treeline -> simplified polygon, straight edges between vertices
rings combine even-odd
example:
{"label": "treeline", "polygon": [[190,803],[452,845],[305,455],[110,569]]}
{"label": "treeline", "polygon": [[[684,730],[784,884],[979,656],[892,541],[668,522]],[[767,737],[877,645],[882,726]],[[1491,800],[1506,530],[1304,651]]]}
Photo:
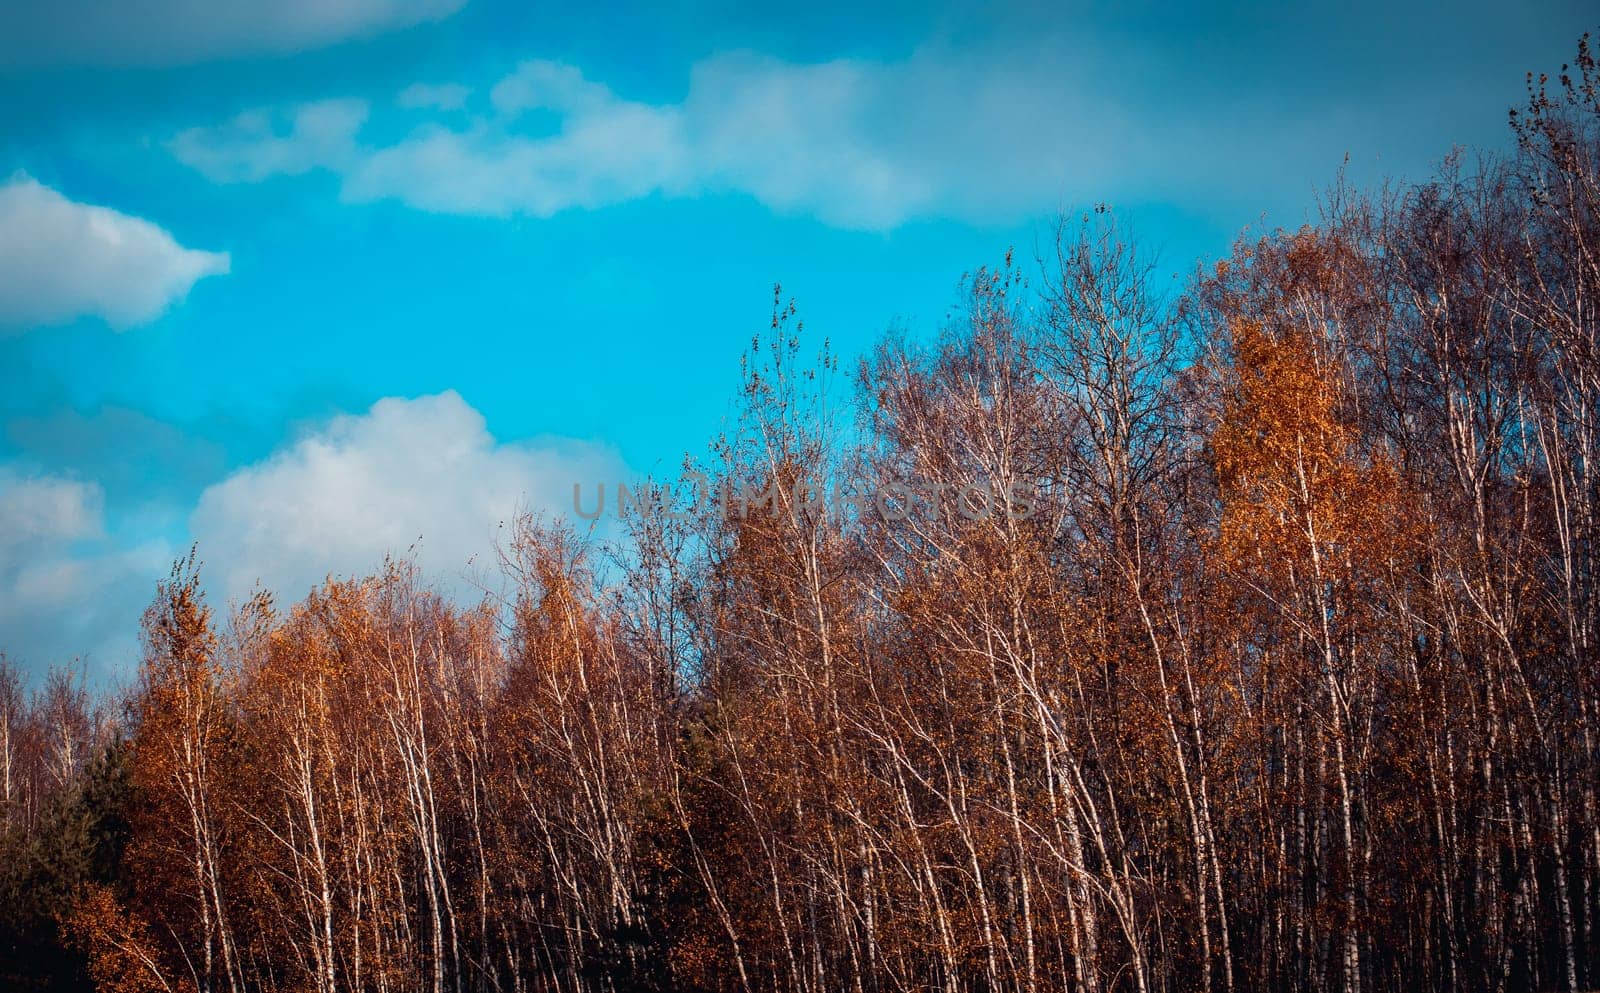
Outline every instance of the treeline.
{"label": "treeline", "polygon": [[[1043,991],[1574,991],[1600,982],[1600,73],[1587,47],[1513,119],[1516,150],[1380,196],[1336,190],[1319,225],[1248,240],[1172,298],[1107,211],[1065,223],[1040,266],[978,271],[936,342],[885,341],[850,377],[851,404],[835,402],[833,358],[805,365],[791,306],[750,354],[737,422],[697,465],[715,491],[774,495],[740,513],[665,486],[628,518],[629,539],[614,560],[564,526],[525,519],[502,551],[509,596],[460,605],[429,591],[403,563],[360,581],[330,582],[287,609],[263,595],[215,616],[192,562],[180,563],[146,615],[139,682],[111,721],[64,675],[28,700],[14,677],[0,678],[8,984],[93,982],[100,991]],[[872,493],[881,503],[809,500],[816,488]]]}

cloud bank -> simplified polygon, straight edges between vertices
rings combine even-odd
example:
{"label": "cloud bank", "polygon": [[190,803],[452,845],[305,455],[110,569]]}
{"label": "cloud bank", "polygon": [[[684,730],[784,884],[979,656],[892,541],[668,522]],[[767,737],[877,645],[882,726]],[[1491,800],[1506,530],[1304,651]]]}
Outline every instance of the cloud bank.
{"label": "cloud bank", "polygon": [[99,316],[118,330],[153,320],[174,303],[182,299],[198,279],[230,271],[229,254],[186,249],[157,224],[104,207],[78,203],[22,174],[0,186],[0,332],[69,321],[81,316]]}
{"label": "cloud bank", "polygon": [[342,100],[247,112],[224,124],[183,130],[168,145],[176,157],[218,182],[239,182],[322,169],[341,176],[343,198],[352,202],[394,200],[422,210],[465,215],[541,217],[657,196],[686,197],[725,193],[744,194],[781,213],[811,215],[839,227],[884,230],[927,215],[979,219],[1034,212],[1068,188],[1123,182],[1146,144],[1139,131],[1102,98],[1087,66],[1022,54],[1002,65],[931,51],[894,64],[846,59],[806,65],[736,51],[694,65],[681,102],[651,103],[625,98],[570,64],[541,60],[525,62],[474,103],[464,84],[413,85],[397,96],[390,141],[364,140],[364,124],[379,109],[364,100]]}

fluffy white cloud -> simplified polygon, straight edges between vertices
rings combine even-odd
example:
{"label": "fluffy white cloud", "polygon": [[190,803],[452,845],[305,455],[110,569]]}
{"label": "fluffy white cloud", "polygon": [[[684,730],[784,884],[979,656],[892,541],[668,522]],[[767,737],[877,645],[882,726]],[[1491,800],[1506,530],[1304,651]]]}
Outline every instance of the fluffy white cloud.
{"label": "fluffy white cloud", "polygon": [[[617,483],[629,474],[611,449],[563,438],[501,444],[488,431],[483,417],[453,391],[414,399],[386,398],[364,413],[339,416],[321,424],[259,463],[235,470],[204,490],[187,515],[189,535],[197,541],[206,585],[219,609],[261,584],[291,602],[327,576],[361,576],[378,568],[386,554],[412,555],[430,580],[459,595],[473,595],[475,582],[499,583],[496,543],[506,536],[499,526],[525,511],[572,517],[574,484],[581,484],[585,510],[593,511],[596,484],[604,483],[613,510]],[[182,522],[163,512],[181,506],[169,499],[128,505],[126,486],[118,489],[114,472],[105,479],[122,502],[108,513],[105,487],[72,475],[0,462],[0,649],[35,673],[82,656],[94,677],[128,678],[137,659],[139,618],[174,560],[186,550]]]}
{"label": "fluffy white cloud", "polygon": [[69,542],[97,536],[100,530],[102,495],[98,486],[57,476],[30,477],[21,475],[14,469],[0,469],[0,555],[8,562],[32,545]]}
{"label": "fluffy white cloud", "polygon": [[[586,80],[573,68],[546,62],[528,63],[491,90],[492,120],[475,119],[459,129],[428,121],[399,142],[373,147],[356,142],[369,105],[359,100],[328,100],[279,111],[251,110],[220,126],[183,130],[168,144],[175,157],[217,182],[246,182],[322,168],[344,175],[344,198],[357,202],[393,198],[420,209],[459,214],[547,216],[571,208],[594,208],[646,196],[660,189],[686,193],[695,179],[679,110],[620,100],[604,87]],[[396,103],[415,109],[440,109],[466,101],[466,91],[442,86],[404,89]],[[556,134],[534,137],[515,131],[517,119],[532,110],[549,110],[563,117]]]}
{"label": "fluffy white cloud", "polygon": [[157,224],[104,207],[78,203],[22,174],[0,186],[0,331],[63,322],[84,315],[100,316],[114,327],[123,328],[154,319],[174,302],[184,297],[199,278],[229,272],[229,254],[185,249]]}
{"label": "fluffy white cloud", "polygon": [[499,525],[525,509],[569,513],[576,482],[592,502],[595,483],[620,479],[621,463],[609,450],[579,442],[499,443],[489,434],[482,416],[453,391],[414,399],[385,398],[364,414],[339,416],[260,463],[241,469],[204,491],[190,524],[207,564],[208,583],[228,597],[244,595],[258,582],[287,598],[297,598],[328,575],[360,575],[379,567],[384,555],[414,553],[423,570],[449,583],[469,573],[469,566],[492,572]]}
{"label": "fluffy white cloud", "polygon": [[125,674],[137,648],[138,620],[164,568],[171,564],[172,550],[159,541],[124,547],[106,537],[103,490],[96,484],[58,475],[24,473],[14,467],[0,465],[0,649],[34,671],[84,655],[96,676]]}
{"label": "fluffy white cloud", "polygon": [[153,65],[183,64],[232,55],[273,54],[308,49],[448,17],[462,6],[466,0],[156,0],[53,0],[0,4],[0,66],[30,66],[56,64]]}

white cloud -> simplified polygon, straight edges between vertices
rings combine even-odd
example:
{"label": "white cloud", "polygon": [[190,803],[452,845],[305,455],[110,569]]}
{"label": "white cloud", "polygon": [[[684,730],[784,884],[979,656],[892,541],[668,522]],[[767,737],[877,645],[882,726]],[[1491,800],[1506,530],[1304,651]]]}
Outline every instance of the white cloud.
{"label": "white cloud", "polygon": [[[364,413],[335,416],[260,462],[235,470],[204,490],[188,515],[188,533],[198,543],[203,578],[219,610],[261,584],[291,603],[328,575],[350,577],[375,572],[386,554],[412,555],[429,579],[459,596],[476,593],[472,580],[499,581],[496,542],[506,537],[498,526],[524,510],[571,517],[574,484],[581,484],[585,510],[593,511],[596,484],[604,483],[614,511],[617,482],[629,477],[616,453],[598,445],[559,438],[502,444],[488,432],[483,416],[453,391],[419,398],[381,400]],[[94,677],[126,678],[138,659],[139,618],[171,564],[186,548],[180,521],[145,518],[153,506],[122,506],[108,515],[105,489],[99,482],[0,462],[0,649],[34,672],[86,655]]]}
{"label": "white cloud", "polygon": [[679,192],[690,178],[676,112],[618,101],[568,120],[559,134],[546,138],[527,138],[480,126],[462,132],[431,124],[395,145],[373,151],[346,173],[345,198],[356,201],[395,199],[417,208],[442,212],[499,216],[519,213],[543,218],[573,208],[593,209],[644,197],[658,191]]}
{"label": "white cloud", "polygon": [[[695,180],[680,110],[621,100],[604,87],[586,80],[574,68],[533,61],[494,87],[489,97],[496,117],[472,122],[459,129],[429,121],[398,142],[374,147],[357,143],[369,106],[360,100],[327,100],[281,111],[251,110],[218,127],[192,128],[177,135],[168,146],[178,159],[216,182],[248,182],[324,168],[344,176],[344,198],[354,201],[395,199],[425,211],[494,216],[521,214],[544,217],[572,208],[595,208],[647,196],[656,191],[687,192]],[[530,110],[549,110],[564,115],[558,132],[546,136],[528,136],[507,127]],[[396,101],[417,108],[465,99],[465,94],[438,87],[405,89]]]}
{"label": "white cloud", "polygon": [[98,536],[100,528],[102,496],[98,486],[57,476],[26,477],[11,469],[0,468],[0,554],[8,560],[33,545],[68,542]]}
{"label": "white cloud", "polygon": [[591,115],[605,112],[619,100],[603,85],[586,79],[576,66],[544,60],[533,60],[524,63],[494,86],[490,94],[491,103],[501,113],[511,118],[528,110],[549,110],[569,115]]}
{"label": "white cloud", "polygon": [[0,466],[0,649],[36,672],[50,665],[66,663],[86,655],[96,675],[124,674],[135,657],[139,618],[162,572],[171,562],[172,550],[160,541],[122,547],[106,535],[103,492],[100,485],[52,474],[27,474],[11,466]]}
{"label": "white cloud", "polygon": [[64,322],[85,315],[99,316],[118,329],[152,320],[186,295],[197,279],[230,271],[229,254],[185,249],[157,224],[104,207],[78,203],[22,174],[0,186],[0,331]]}
{"label": "white cloud", "polygon": [[[1107,153],[1096,140],[1112,116],[1041,82],[1041,69],[1007,69],[930,54],[891,64],[844,60],[805,66],[737,52],[708,59],[692,69],[687,97],[680,103],[652,104],[623,98],[569,64],[528,61],[489,90],[489,111],[458,123],[432,119],[392,142],[362,144],[352,126],[333,139],[297,125],[284,132],[268,128],[269,115],[258,111],[223,126],[188,130],[171,146],[179,158],[217,180],[249,180],[321,166],[344,177],[343,198],[354,202],[393,199],[423,210],[491,216],[518,214],[542,217],[571,209],[592,209],[655,195],[679,197],[731,192],[747,194],[781,213],[808,213],[841,227],[886,229],[921,216],[971,217],[1034,211],[1059,192],[1059,183],[1108,176]],[[397,101],[412,108],[456,105],[466,94],[411,87]]]}
{"label": "white cloud", "polygon": [[[173,148],[181,159],[217,178],[256,179],[273,159],[317,163],[341,176],[346,201],[396,200],[420,209],[460,214],[548,216],[569,209],[592,209],[652,196],[748,195],[779,213],[810,215],[839,227],[886,231],[913,219],[942,217],[981,222],[1012,220],[1049,209],[1065,198],[1094,200],[1217,173],[1205,163],[1204,120],[1153,127],[1133,111],[1132,97],[1110,85],[1109,55],[1070,51],[1058,45],[1013,42],[1002,52],[926,48],[894,63],[849,58],[805,65],[747,52],[722,53],[693,65],[682,101],[653,104],[623,97],[570,64],[528,61],[490,88],[487,107],[476,113],[433,118],[389,140],[341,144],[338,157],[325,154],[327,142],[297,129],[269,135],[234,124],[189,130]],[[400,102],[414,108],[441,104],[430,87],[403,91]],[[1116,68],[1137,74],[1139,67],[1124,59]]]}
{"label": "white cloud", "polygon": [[595,483],[620,479],[621,463],[609,450],[581,442],[499,443],[490,434],[481,415],[453,391],[414,399],[384,398],[364,414],[339,416],[260,463],[239,470],[203,492],[190,524],[207,564],[208,583],[228,597],[246,594],[258,581],[287,599],[297,599],[327,575],[361,575],[378,568],[385,554],[405,554],[414,546],[423,570],[447,582],[464,576],[470,563],[492,572],[498,525],[525,508],[564,514],[571,508],[573,483],[582,483],[591,502]]}
{"label": "white cloud", "polygon": [[0,4],[0,66],[31,66],[57,64],[146,65],[185,64],[234,55],[278,54],[314,48],[447,17],[462,7],[465,0],[144,0],[53,0]]}
{"label": "white cloud", "polygon": [[176,157],[215,182],[254,182],[280,175],[298,175],[317,169],[344,169],[357,157],[356,136],[370,112],[365,100],[335,99],[305,104],[280,113],[263,110],[245,112],[221,127],[188,129],[175,136],[169,146]]}
{"label": "white cloud", "polygon": [[951,119],[938,121],[954,149],[938,148],[934,157],[910,156],[894,134],[898,114],[910,109],[895,106],[902,75],[919,71],[915,66],[894,67],[846,60],[802,66],[746,54],[713,58],[695,67],[686,109],[710,188],[744,191],[778,211],[811,213],[844,227],[890,228],[916,215],[951,212],[961,191],[951,188],[950,158],[971,139],[960,103],[950,105]]}

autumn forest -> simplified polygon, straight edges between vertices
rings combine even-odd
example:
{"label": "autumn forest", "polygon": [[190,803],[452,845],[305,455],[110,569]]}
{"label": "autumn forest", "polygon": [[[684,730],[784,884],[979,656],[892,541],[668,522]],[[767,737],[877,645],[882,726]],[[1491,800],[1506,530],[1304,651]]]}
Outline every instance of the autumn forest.
{"label": "autumn forest", "polygon": [[[0,667],[0,987],[114,993],[645,991],[1206,993],[1569,990],[1600,988],[1600,66],[1586,44],[1559,78],[1533,79],[1502,154],[1449,159],[1429,181],[1369,190],[1334,184],[1312,226],[1241,236],[1231,254],[1176,284],[1110,207],[1065,216],[1050,240],[967,275],[937,337],[890,335],[853,367],[807,334],[785,295],[746,358],[736,417],[680,480],[659,481],[606,533],[580,518],[531,515],[509,524],[483,598],[441,593],[405,558],[372,563],[372,575],[220,605],[205,596],[206,565],[230,550],[204,546],[175,566],[144,615],[141,662],[125,693],[91,693],[71,667],[31,680],[13,663]],[[811,501],[812,485],[884,493],[907,481],[938,482],[918,507]],[[690,477],[762,502],[686,501]]]}

